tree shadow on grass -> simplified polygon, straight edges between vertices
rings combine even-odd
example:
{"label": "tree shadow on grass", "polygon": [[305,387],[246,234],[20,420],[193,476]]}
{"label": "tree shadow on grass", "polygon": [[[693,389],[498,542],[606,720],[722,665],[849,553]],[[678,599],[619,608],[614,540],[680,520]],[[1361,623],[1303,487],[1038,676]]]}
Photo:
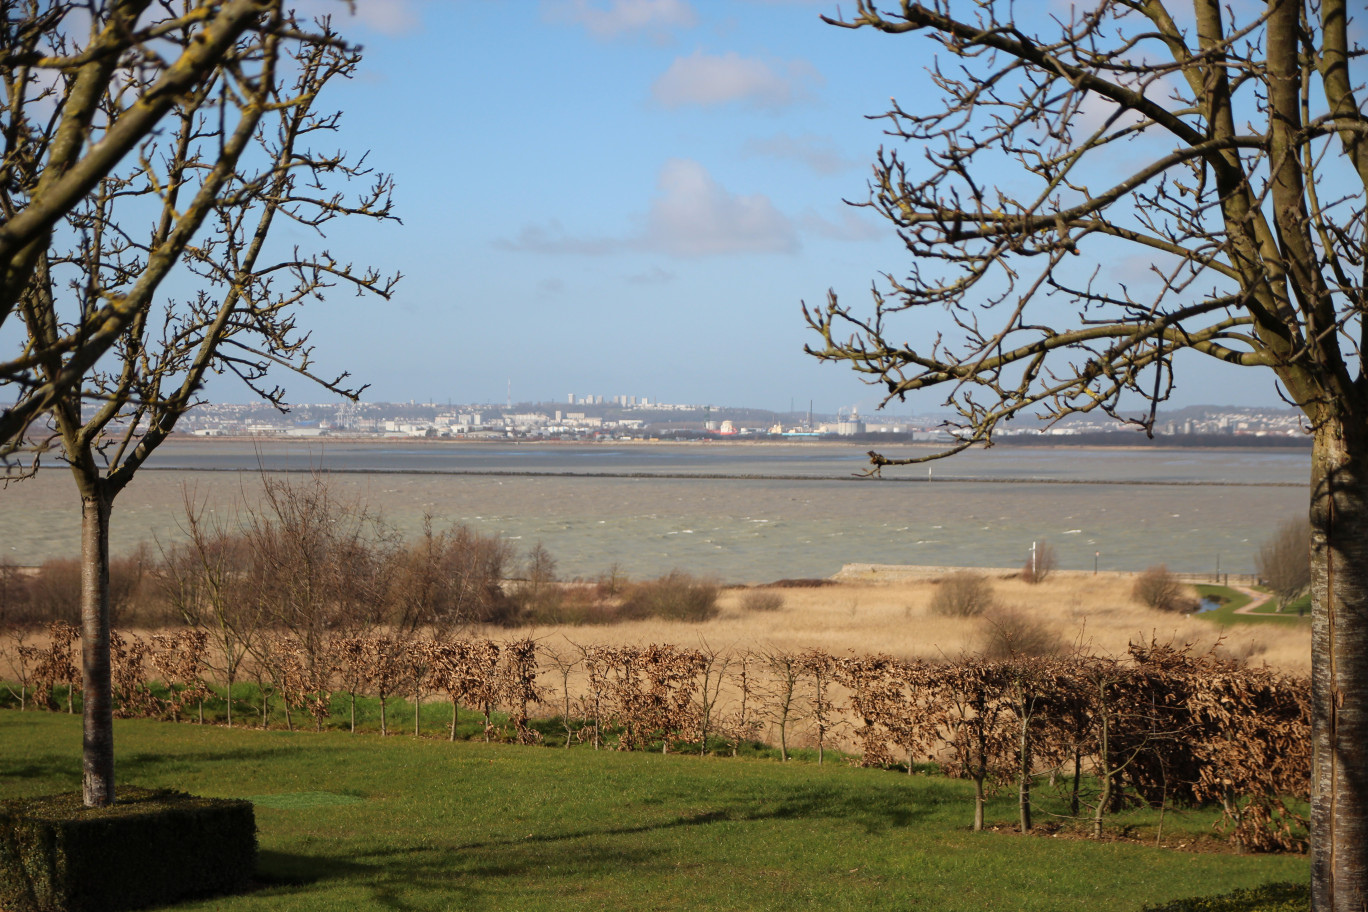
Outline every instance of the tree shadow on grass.
{"label": "tree shadow on grass", "polygon": [[370,873],[371,866],[331,856],[311,856],[261,849],[258,853],[257,868],[254,880],[260,886],[306,886],[322,881],[341,880]]}
{"label": "tree shadow on grass", "polygon": [[10,764],[0,761],[0,779],[9,780],[29,780],[51,778],[55,777],[79,783],[81,772],[80,757],[67,758],[54,756],[39,762],[30,762]]}
{"label": "tree shadow on grass", "polygon": [[541,883],[577,878],[595,878],[628,870],[648,876],[673,866],[659,849],[577,844],[561,846],[555,851],[514,841],[508,845],[482,851],[463,846],[399,846],[389,849],[360,853],[350,857],[312,856],[266,850],[260,851],[254,888],[262,891],[303,892],[325,885],[357,888],[365,894],[363,908],[403,909],[432,907],[422,896],[439,896],[443,908],[477,908],[481,896],[510,893],[534,880]]}
{"label": "tree shadow on grass", "polygon": [[[653,837],[673,830],[758,824],[774,821],[839,820],[872,834],[913,825],[936,810],[941,798],[962,802],[963,796],[948,790],[919,806],[911,794],[895,806],[885,801],[871,805],[867,795],[856,795],[839,788],[815,786],[775,799],[710,801],[703,807],[660,819],[633,824],[594,826],[489,839],[446,842],[443,833],[426,832],[403,836],[383,848],[362,850],[344,857],[329,855],[314,856],[262,850],[257,880],[264,888],[301,889],[328,884],[349,884],[364,890],[371,907],[397,909],[427,905],[418,895],[438,896],[454,908],[479,906],[482,898],[530,887],[554,891],[558,885],[591,883],[630,872],[632,877],[648,879],[678,877],[678,860],[669,839],[657,841]],[[612,820],[614,809],[603,809],[603,819]]]}
{"label": "tree shadow on grass", "polygon": [[280,756],[297,757],[300,751],[292,747],[272,745],[255,748],[237,748],[221,750],[187,751],[177,751],[173,753],[163,753],[148,751],[119,751],[116,762],[125,770],[132,769],[154,773],[158,767],[179,767],[187,765],[216,764],[232,764],[247,761],[261,761]]}

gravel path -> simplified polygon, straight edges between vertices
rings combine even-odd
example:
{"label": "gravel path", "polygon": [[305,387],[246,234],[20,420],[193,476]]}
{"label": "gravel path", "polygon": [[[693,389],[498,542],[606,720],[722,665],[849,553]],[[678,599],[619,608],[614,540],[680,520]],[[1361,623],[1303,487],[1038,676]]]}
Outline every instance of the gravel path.
{"label": "gravel path", "polygon": [[1262,592],[1243,586],[1231,585],[1229,588],[1247,595],[1252,601],[1232,613],[1245,615],[1256,614],[1258,609],[1274,598],[1271,593]]}

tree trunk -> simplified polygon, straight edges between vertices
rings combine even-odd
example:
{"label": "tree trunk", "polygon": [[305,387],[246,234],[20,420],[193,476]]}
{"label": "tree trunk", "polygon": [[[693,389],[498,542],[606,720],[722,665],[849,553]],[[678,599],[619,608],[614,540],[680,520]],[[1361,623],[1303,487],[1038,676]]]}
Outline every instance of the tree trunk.
{"label": "tree trunk", "polygon": [[1076,744],[1072,750],[1074,765],[1070,798],[1070,815],[1075,818],[1079,817],[1080,803],[1080,794],[1082,751]]}
{"label": "tree trunk", "polygon": [[1021,710],[1021,725],[1019,745],[1019,821],[1020,831],[1023,835],[1032,829],[1031,797],[1032,777],[1032,765],[1031,746],[1029,738],[1029,715],[1023,699]]}
{"label": "tree trunk", "polygon": [[1327,912],[1362,908],[1368,899],[1368,434],[1363,416],[1337,415],[1318,424],[1314,442],[1311,487],[1313,629],[1312,634],[1312,703],[1313,787],[1311,815],[1313,908]]}
{"label": "tree trunk", "polygon": [[1100,790],[1093,825],[1093,838],[1101,839],[1103,835],[1103,820],[1112,796],[1113,769],[1110,765],[1109,734],[1109,718],[1105,710],[1107,696],[1105,684],[1100,684],[1099,689],[1099,714],[1098,773],[1100,780]]}
{"label": "tree trunk", "polygon": [[110,649],[109,577],[109,553],[108,548],[111,499],[99,491],[82,497],[82,574],[81,597],[83,689],[83,799],[85,807],[107,807],[115,802]]}

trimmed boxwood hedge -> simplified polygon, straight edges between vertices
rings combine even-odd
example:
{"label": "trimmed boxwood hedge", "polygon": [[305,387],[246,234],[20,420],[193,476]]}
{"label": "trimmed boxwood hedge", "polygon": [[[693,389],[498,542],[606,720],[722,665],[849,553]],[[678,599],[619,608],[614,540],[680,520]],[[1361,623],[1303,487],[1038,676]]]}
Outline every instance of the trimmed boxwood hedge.
{"label": "trimmed boxwood hedge", "polygon": [[1145,906],[1142,912],[1310,912],[1310,883],[1279,882],[1266,884],[1256,888],[1238,890],[1217,896],[1182,899],[1155,906]]}
{"label": "trimmed boxwood hedge", "polygon": [[201,798],[170,790],[155,791],[130,787],[122,789],[114,806],[101,809],[83,808],[81,794],[66,794],[0,802],[0,907],[11,912],[75,912],[128,909],[173,902],[186,896],[237,891],[246,887],[255,871],[256,841],[253,805],[245,800]]}

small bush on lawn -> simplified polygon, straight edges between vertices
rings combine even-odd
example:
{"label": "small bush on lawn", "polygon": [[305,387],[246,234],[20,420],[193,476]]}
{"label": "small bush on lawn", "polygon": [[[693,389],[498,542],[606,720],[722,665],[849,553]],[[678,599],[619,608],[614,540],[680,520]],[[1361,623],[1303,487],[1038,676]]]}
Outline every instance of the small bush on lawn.
{"label": "small bush on lawn", "polygon": [[167,904],[190,895],[227,892],[244,889],[254,872],[256,859],[254,812],[250,801],[200,798],[173,791],[124,788],[112,808],[84,809],[79,793],[9,801],[0,804],[0,907],[13,912],[76,912],[125,909]]}

